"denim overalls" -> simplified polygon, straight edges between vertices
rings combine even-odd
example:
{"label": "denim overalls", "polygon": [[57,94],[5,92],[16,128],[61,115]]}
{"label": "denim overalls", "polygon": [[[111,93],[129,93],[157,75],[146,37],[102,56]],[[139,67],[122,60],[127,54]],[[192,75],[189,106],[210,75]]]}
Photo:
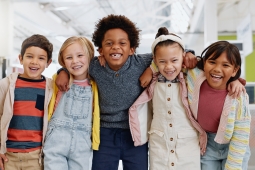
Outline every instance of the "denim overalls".
{"label": "denim overalls", "polygon": [[92,93],[91,86],[82,87],[75,84],[73,84],[68,92],[64,93],[63,94],[55,111],[49,123],[48,129],[46,134],[45,143],[43,150],[44,154],[44,170],[85,170],[89,169],[90,165],[90,158],[92,154],[91,143],[91,137],[92,111]]}

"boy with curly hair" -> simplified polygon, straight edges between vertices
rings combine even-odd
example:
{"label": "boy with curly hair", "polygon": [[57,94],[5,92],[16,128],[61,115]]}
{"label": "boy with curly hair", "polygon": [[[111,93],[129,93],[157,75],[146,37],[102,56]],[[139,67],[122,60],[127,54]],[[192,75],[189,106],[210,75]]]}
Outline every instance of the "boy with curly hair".
{"label": "boy with curly hair", "polygon": [[[100,141],[99,150],[94,150],[93,153],[92,170],[117,170],[118,168],[119,160],[122,160],[124,170],[148,170],[148,145],[147,141],[139,144],[135,146],[131,132],[129,122],[129,116],[128,112],[130,107],[135,101],[144,89],[140,84],[139,78],[145,70],[151,63],[152,59],[152,54],[147,54],[139,55],[134,53],[139,44],[139,35],[140,31],[133,22],[126,17],[121,15],[109,15],[101,19],[100,19],[96,26],[92,39],[100,54],[106,61],[105,67],[101,67],[98,57],[94,57],[90,63],[89,72],[90,76],[95,80],[98,86],[99,95],[100,117]],[[66,73],[61,71],[56,82],[60,89],[65,90],[68,83],[68,77]],[[143,126],[147,126],[145,121]]]}
{"label": "boy with curly hair", "polygon": [[42,147],[44,143],[44,139],[48,123],[48,105],[52,95],[52,81],[41,74],[49,65],[52,60],[52,56],[53,46],[46,37],[36,34],[23,41],[21,48],[21,52],[19,56],[20,63],[23,65],[24,73],[21,74],[17,73],[13,73],[0,81],[0,111],[1,127],[0,132],[1,134],[0,162],[0,169],[4,170],[15,169],[38,170],[44,169],[41,163],[42,153]]}

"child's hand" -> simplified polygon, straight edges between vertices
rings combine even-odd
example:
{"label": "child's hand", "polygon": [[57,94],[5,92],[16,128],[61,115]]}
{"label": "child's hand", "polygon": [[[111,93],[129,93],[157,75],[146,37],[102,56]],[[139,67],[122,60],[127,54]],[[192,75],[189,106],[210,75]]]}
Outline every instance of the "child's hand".
{"label": "child's hand", "polygon": [[60,71],[60,72],[57,76],[56,81],[55,83],[59,90],[62,91],[68,91],[69,89],[69,79],[68,74],[64,71]]}
{"label": "child's hand", "polygon": [[230,83],[229,84],[227,90],[228,88],[229,94],[229,95],[233,97],[234,98],[240,97],[240,96],[242,92],[246,93],[246,90],[243,84],[240,84],[242,83],[238,80],[236,80]]}
{"label": "child's hand", "polygon": [[7,162],[8,160],[6,156],[4,155],[6,154],[0,154],[0,160],[1,158],[0,163],[0,169],[3,170],[4,170],[4,162]]}
{"label": "child's hand", "polygon": [[207,135],[205,132],[204,134],[200,134],[199,139],[200,151],[201,155],[204,155],[206,151],[207,139]]}
{"label": "child's hand", "polygon": [[139,79],[141,83],[141,85],[143,88],[147,87],[152,79],[153,74],[151,69],[149,66],[143,73]]}
{"label": "child's hand", "polygon": [[98,56],[98,59],[101,66],[105,67],[106,61],[104,57],[105,56]]}
{"label": "child's hand", "polygon": [[198,61],[197,60],[196,56],[191,53],[192,52],[187,52],[185,55],[184,59],[183,57],[183,67],[185,68],[192,69],[196,67]]}

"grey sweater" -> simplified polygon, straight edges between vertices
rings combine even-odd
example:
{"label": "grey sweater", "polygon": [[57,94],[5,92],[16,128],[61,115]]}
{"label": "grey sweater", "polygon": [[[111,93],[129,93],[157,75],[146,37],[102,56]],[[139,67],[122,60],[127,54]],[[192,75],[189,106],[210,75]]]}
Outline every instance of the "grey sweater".
{"label": "grey sweater", "polygon": [[113,71],[106,63],[106,67],[100,66],[97,56],[93,58],[90,64],[89,71],[90,76],[95,80],[98,86],[99,95],[100,117],[100,126],[108,128],[119,128],[128,129],[129,127],[128,111],[131,106],[142,92],[144,89],[140,85],[139,78],[146,68],[150,66],[152,59],[152,54],[146,54],[138,55],[134,54],[136,55],[129,56],[126,62],[119,71]]}

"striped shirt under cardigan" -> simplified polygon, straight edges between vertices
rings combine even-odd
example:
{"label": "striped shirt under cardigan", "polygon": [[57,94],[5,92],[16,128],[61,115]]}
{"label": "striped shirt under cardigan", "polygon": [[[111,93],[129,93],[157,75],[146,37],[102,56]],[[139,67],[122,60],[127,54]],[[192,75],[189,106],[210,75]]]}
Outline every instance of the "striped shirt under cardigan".
{"label": "striped shirt under cardigan", "polygon": [[[250,126],[251,117],[249,107],[248,95],[243,93],[238,99],[234,99],[227,95],[225,101],[223,108],[219,126],[214,141],[220,144],[226,144],[230,142],[228,155],[227,160],[225,165],[225,169],[230,170],[242,170],[242,163],[245,152],[248,145],[249,144]],[[199,99],[200,87],[206,78],[203,71],[197,68],[188,70],[187,74],[187,78],[188,98],[191,110],[196,120],[197,118],[198,105]]]}

